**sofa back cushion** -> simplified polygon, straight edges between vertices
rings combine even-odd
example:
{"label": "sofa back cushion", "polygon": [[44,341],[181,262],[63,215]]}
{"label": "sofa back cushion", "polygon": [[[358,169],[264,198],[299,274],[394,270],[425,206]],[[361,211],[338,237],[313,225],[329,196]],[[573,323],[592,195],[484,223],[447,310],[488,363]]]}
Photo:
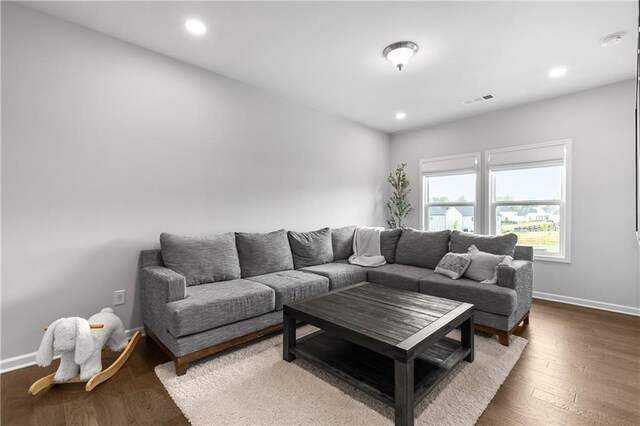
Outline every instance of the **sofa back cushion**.
{"label": "sofa back cushion", "polygon": [[356,227],[353,226],[344,227],[335,229],[331,229],[331,238],[333,253],[333,260],[337,260],[348,259],[353,253],[353,239]]}
{"label": "sofa back cushion", "polygon": [[162,233],[160,238],[162,257],[165,266],[185,276],[187,286],[235,279],[240,278],[240,266],[234,234],[230,233],[217,235],[191,236],[184,236],[166,233]]}
{"label": "sofa back cushion", "polygon": [[293,259],[287,236],[287,231],[283,229],[268,233],[245,233],[239,232],[235,233],[240,263],[242,278],[261,275],[276,272],[293,269]]}
{"label": "sofa back cushion", "polygon": [[390,264],[395,263],[396,259],[396,251],[398,243],[402,233],[402,229],[386,229],[381,232],[380,237],[380,245],[381,253],[384,257],[386,262]]}
{"label": "sofa back cushion", "polygon": [[333,261],[334,255],[332,245],[331,228],[324,228],[319,230],[304,233],[289,231],[288,234],[289,242],[293,256],[293,261],[295,269],[328,263]]}
{"label": "sofa back cushion", "polygon": [[473,244],[480,251],[492,254],[514,256],[514,252],[517,241],[517,235],[512,233],[498,236],[486,235],[479,235],[456,230],[451,231],[450,247],[450,251],[454,253],[466,253]]}
{"label": "sofa back cushion", "polygon": [[450,230],[434,231],[419,231],[408,228],[403,230],[397,246],[395,263],[434,269],[442,258],[449,250],[449,242]]}

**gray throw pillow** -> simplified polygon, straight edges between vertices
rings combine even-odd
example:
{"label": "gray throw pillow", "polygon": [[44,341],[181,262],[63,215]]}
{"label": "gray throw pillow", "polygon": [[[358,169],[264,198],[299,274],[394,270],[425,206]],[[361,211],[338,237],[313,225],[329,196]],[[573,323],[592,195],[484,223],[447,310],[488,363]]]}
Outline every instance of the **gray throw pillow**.
{"label": "gray throw pillow", "polygon": [[471,246],[475,245],[480,251],[492,254],[514,256],[515,247],[517,243],[517,235],[513,233],[498,236],[486,235],[481,235],[459,231],[454,229],[451,233],[450,251],[454,253],[466,253]]}
{"label": "gray throw pillow", "polygon": [[396,257],[396,251],[398,243],[402,233],[402,229],[386,229],[381,232],[380,237],[380,242],[381,254],[384,256],[387,263],[395,263]]}
{"label": "gray throw pillow", "polygon": [[510,256],[504,255],[497,255],[480,251],[474,244],[469,248],[468,253],[471,258],[471,262],[464,275],[467,278],[487,284],[497,284],[497,268],[499,264],[509,263],[514,259]]}
{"label": "gray throw pillow", "polygon": [[166,233],[162,233],[160,237],[161,249],[164,265],[185,277],[188,286],[240,278],[240,266],[233,233],[204,236],[184,236]]}
{"label": "gray throw pillow", "polygon": [[249,277],[287,270],[293,270],[293,260],[287,236],[287,231],[283,229],[268,233],[244,233],[238,232],[235,234],[240,262],[242,277]]}
{"label": "gray throw pillow", "polygon": [[435,231],[418,231],[410,228],[402,229],[402,233],[397,246],[395,263],[433,269],[449,250],[449,230]]}
{"label": "gray throw pillow", "polygon": [[356,227],[353,226],[344,227],[335,229],[331,229],[331,237],[333,253],[333,260],[337,260],[348,259],[353,253],[353,239]]}
{"label": "gray throw pillow", "polygon": [[471,254],[447,253],[440,261],[436,267],[435,272],[455,280],[460,278],[465,273],[471,262]]}
{"label": "gray throw pillow", "polygon": [[295,269],[332,262],[334,257],[332,246],[331,232],[331,228],[324,228],[316,231],[302,233],[290,231],[288,233],[289,242],[293,256],[293,261]]}

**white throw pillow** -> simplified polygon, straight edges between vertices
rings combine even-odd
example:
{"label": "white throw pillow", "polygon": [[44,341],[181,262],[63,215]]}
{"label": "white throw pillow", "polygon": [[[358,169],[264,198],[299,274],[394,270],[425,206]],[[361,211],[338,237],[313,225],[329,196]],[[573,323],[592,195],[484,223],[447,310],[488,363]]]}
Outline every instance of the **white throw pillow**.
{"label": "white throw pillow", "polygon": [[464,275],[467,278],[487,284],[497,284],[497,268],[499,264],[509,264],[514,259],[510,256],[502,255],[496,255],[480,251],[475,245],[471,245],[467,251],[471,258],[471,262]]}
{"label": "white throw pillow", "polygon": [[447,253],[439,262],[435,269],[435,272],[455,280],[460,278],[465,273],[471,262],[471,255],[467,254],[453,253]]}

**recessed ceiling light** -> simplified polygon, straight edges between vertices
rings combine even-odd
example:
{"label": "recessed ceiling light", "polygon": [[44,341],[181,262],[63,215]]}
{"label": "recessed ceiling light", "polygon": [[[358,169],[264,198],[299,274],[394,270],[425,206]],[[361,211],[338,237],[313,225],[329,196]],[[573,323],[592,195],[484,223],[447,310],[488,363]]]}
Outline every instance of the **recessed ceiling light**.
{"label": "recessed ceiling light", "polygon": [[185,27],[191,34],[198,35],[202,35],[206,33],[207,29],[205,25],[202,21],[195,19],[190,19],[184,22]]}
{"label": "recessed ceiling light", "polygon": [[617,44],[622,41],[623,37],[623,33],[617,33],[619,34],[614,34],[606,37],[600,40],[600,42],[601,46],[605,47],[609,47]]}
{"label": "recessed ceiling light", "polygon": [[406,113],[401,111],[402,112],[398,112],[395,114],[395,118],[398,120],[402,120],[406,118]]}
{"label": "recessed ceiling light", "polygon": [[408,62],[411,57],[418,51],[418,47],[415,43],[408,41],[403,41],[394,43],[386,47],[383,51],[383,56],[387,58],[399,71],[402,71]]}
{"label": "recessed ceiling light", "polygon": [[548,77],[552,79],[555,79],[560,78],[566,75],[567,73],[567,68],[563,67],[558,67],[551,69],[548,73]]}

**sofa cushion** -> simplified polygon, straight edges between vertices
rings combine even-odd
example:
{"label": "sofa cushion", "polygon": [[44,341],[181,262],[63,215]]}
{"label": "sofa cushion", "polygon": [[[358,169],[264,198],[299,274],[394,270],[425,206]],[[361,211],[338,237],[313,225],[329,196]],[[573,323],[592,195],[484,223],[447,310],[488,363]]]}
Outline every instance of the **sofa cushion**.
{"label": "sofa cushion", "polygon": [[280,271],[293,269],[293,260],[286,230],[280,230],[268,233],[243,233],[239,232],[235,234],[239,256],[242,278],[261,275]]}
{"label": "sofa cushion", "polygon": [[242,320],[255,317],[273,311],[275,307],[275,290],[256,282],[240,279],[217,283],[205,284],[187,288],[187,298],[177,301],[171,302],[166,305],[167,319],[166,323],[168,331],[175,337],[179,337],[208,330]]}
{"label": "sofa cushion", "polygon": [[449,250],[449,230],[437,231],[419,231],[410,229],[403,229],[397,246],[395,263],[420,267],[434,269],[442,258]]}
{"label": "sofa cushion", "polygon": [[333,262],[326,264],[302,268],[300,271],[311,273],[323,276],[329,278],[329,289],[332,290],[367,280],[367,272],[363,267],[340,262]]}
{"label": "sofa cushion", "polygon": [[353,239],[356,227],[354,226],[349,226],[336,229],[331,229],[331,236],[333,252],[333,260],[348,259],[353,253]]}
{"label": "sofa cushion", "polygon": [[288,236],[290,246],[293,257],[293,261],[295,269],[328,263],[333,261],[333,254],[331,234],[331,229],[327,227],[316,231],[304,232],[304,233],[289,231]]}
{"label": "sofa cushion", "polygon": [[398,243],[402,233],[402,229],[386,229],[381,232],[380,237],[380,243],[381,253],[385,258],[386,262],[389,264],[395,262],[396,258],[396,251]]}
{"label": "sofa cushion", "polygon": [[456,253],[467,253],[469,248],[474,244],[480,251],[492,254],[514,256],[515,247],[517,242],[517,235],[512,233],[498,236],[486,235],[480,235],[456,230],[452,230],[450,240],[450,251]]}
{"label": "sofa cushion", "polygon": [[184,236],[166,233],[161,233],[160,238],[162,257],[165,266],[186,277],[186,286],[236,279],[241,275],[238,253],[236,249],[235,236],[231,233],[216,235],[192,236]]}
{"label": "sofa cushion", "polygon": [[459,279],[465,272],[468,268],[471,262],[471,254],[457,253],[453,253],[449,252],[443,257],[435,269],[435,272],[453,279]]}
{"label": "sofa cushion", "polygon": [[508,316],[515,311],[517,303],[517,298],[515,290],[495,285],[479,283],[469,279],[463,278],[456,280],[437,274],[433,274],[420,280],[420,292],[426,294],[474,304],[476,309],[482,311],[500,315]]}
{"label": "sofa cushion", "polygon": [[470,256],[471,262],[464,274],[465,277],[473,280],[482,282],[484,284],[496,284],[497,280],[497,267],[501,264],[508,264],[514,259],[510,256],[504,255],[497,255],[480,251],[473,244],[469,249],[468,253]]}
{"label": "sofa cushion", "polygon": [[299,301],[329,291],[329,279],[324,276],[297,271],[283,271],[249,278],[249,280],[258,282],[271,288],[275,291],[275,309],[279,310],[283,309],[283,304]]}
{"label": "sofa cushion", "polygon": [[434,274],[434,270],[418,267],[399,264],[389,264],[374,268],[367,268],[368,280],[370,282],[377,283],[400,289],[408,290],[417,292],[419,289],[419,283],[421,279]]}

